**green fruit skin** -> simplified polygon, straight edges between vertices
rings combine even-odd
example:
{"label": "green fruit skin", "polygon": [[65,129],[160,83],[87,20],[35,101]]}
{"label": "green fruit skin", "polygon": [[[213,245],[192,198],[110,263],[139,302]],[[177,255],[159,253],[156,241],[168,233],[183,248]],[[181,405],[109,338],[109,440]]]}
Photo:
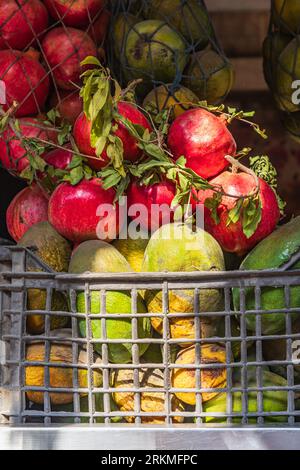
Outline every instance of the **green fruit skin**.
{"label": "green fruit skin", "polygon": [[155,20],[149,20],[138,23],[132,28],[127,37],[126,46],[126,62],[131,71],[134,78],[143,78],[147,81],[155,80],[167,83],[173,82],[177,74],[182,73],[186,65],[188,57],[187,58],[186,47],[184,41],[179,34],[163,22]]}
{"label": "green fruit skin", "polygon": [[[80,245],[74,253],[70,263],[69,272],[74,273],[81,273],[89,271],[96,273],[120,273],[133,272],[129,264],[117,249],[111,245],[102,241],[96,240],[86,242]],[[132,313],[131,297],[128,292],[112,291],[107,291],[106,296],[106,312],[109,314],[128,314]],[[131,319],[106,319],[106,331],[108,339],[132,339]],[[132,344],[108,344],[108,351],[109,361],[116,363],[127,363],[131,361],[131,354]],[[138,339],[151,338],[151,326],[149,318],[142,318],[138,320]],[[101,293],[98,291],[91,291],[91,314],[100,314],[101,310]],[[101,320],[92,320],[91,323],[93,339],[102,339],[102,333]],[[85,296],[82,292],[77,295],[77,311],[80,313],[86,313]],[[147,313],[146,307],[140,295],[137,296],[137,313]],[[79,327],[82,337],[86,337],[86,320],[79,320]],[[139,352],[141,356],[150,344],[139,345]],[[102,350],[101,344],[97,344],[94,349],[101,354]]]}
{"label": "green fruit skin", "polygon": [[264,63],[263,61],[265,79],[268,85],[273,89],[276,84],[275,82],[276,68],[278,63],[278,59],[283,50],[287,47],[291,40],[291,37],[281,33],[275,32],[268,35],[265,40],[263,44],[263,53]]}
{"label": "green fruit skin", "polygon": [[232,65],[217,53],[211,50],[207,50],[192,55],[190,63],[185,70],[183,84],[194,92],[198,96],[199,100],[205,100],[212,105],[217,105],[223,102],[232,88],[234,81],[234,73]]}
{"label": "green fruit skin", "polygon": [[114,49],[115,54],[118,59],[120,59],[122,55],[125,51],[125,47],[128,34],[131,29],[135,24],[139,22],[139,19],[135,16],[131,14],[125,14],[120,13],[116,18],[114,22],[112,34],[112,42]]}
{"label": "green fruit skin", "polygon": [[293,82],[300,79],[300,51],[299,42],[300,36],[298,36],[292,40],[282,52],[278,58],[278,62],[276,78],[276,87],[278,91],[278,97],[284,110],[290,112],[296,112],[300,110],[300,106],[292,102],[292,97],[294,90],[292,86]]}
{"label": "green fruit skin", "polygon": [[197,49],[201,49],[205,48],[214,34],[206,9],[201,5],[200,5],[198,0],[188,0],[187,2],[183,2],[180,0],[150,0],[148,8],[146,12],[148,18],[166,21],[171,27],[181,33],[189,43],[192,43],[196,45]]}
{"label": "green fruit skin", "polygon": [[[287,224],[278,229],[254,248],[241,264],[240,270],[257,270],[278,269],[290,260],[291,257],[299,251],[300,247],[300,217],[297,217]],[[283,309],[286,307],[285,302],[284,288],[265,287],[261,289],[261,310]],[[262,320],[262,334],[273,334],[281,332],[285,328],[286,314],[274,313],[272,314],[264,314],[261,316]],[[290,308],[300,308],[300,286],[295,286],[290,288]],[[255,310],[255,293],[253,288],[245,288],[246,310]],[[246,322],[248,330],[252,331],[256,330],[256,315],[246,315]],[[240,290],[235,288],[233,292],[234,307],[237,312],[240,308]],[[298,313],[291,313],[293,321],[298,317]],[[300,268],[300,261],[292,268],[296,269]]]}
{"label": "green fruit skin", "polygon": [[[131,302],[131,298],[130,294],[116,291],[109,291],[106,296],[106,310],[107,314],[128,314],[132,313]],[[131,319],[106,319],[106,334],[108,339],[132,339]],[[129,363],[132,358],[132,344],[108,344],[108,351],[109,361],[116,363]],[[151,338],[151,326],[148,318],[138,319],[138,339]],[[91,314],[99,314],[101,311],[101,296],[100,292],[91,292]],[[101,320],[92,320],[91,325],[93,338],[98,339],[102,339],[102,327]],[[80,313],[86,313],[85,302],[85,297],[83,292],[77,295],[77,311]],[[146,308],[140,296],[138,296],[137,303],[137,313],[147,313]],[[86,320],[79,320],[79,327],[82,337],[86,337]],[[150,344],[139,344],[139,354],[142,356]],[[102,344],[95,344],[93,349],[101,355],[102,351]]]}
{"label": "green fruit skin", "polygon": [[217,241],[208,233],[200,229],[194,233],[189,226],[181,223],[174,223],[165,225],[155,232],[151,238],[146,249],[143,265],[144,272],[184,272],[207,271],[223,271],[225,267],[223,252]]}
{"label": "green fruit skin", "polygon": [[[41,260],[53,270],[59,272],[67,272],[71,255],[71,244],[66,240],[47,222],[42,222],[32,226],[24,235],[20,241],[18,246],[27,247],[35,250],[34,253],[39,256]],[[27,294],[27,306],[28,310],[45,310],[47,294],[45,290],[39,289],[28,289]],[[33,315],[27,318],[27,328],[30,333],[37,334],[44,332],[44,317],[37,315]],[[64,295],[60,292],[54,291],[52,294],[52,302],[51,307],[52,311],[68,311],[67,301]],[[68,318],[55,316],[51,315],[50,330],[63,327],[68,324]],[[37,271],[35,264],[29,259],[27,269],[33,271]]]}
{"label": "green fruit skin", "polygon": [[[284,390],[278,391],[263,391],[263,412],[286,412],[288,408],[288,392]],[[203,411],[206,413],[227,413],[227,398],[226,393],[222,393],[215,398],[203,404]],[[276,386],[283,387],[287,387],[287,381],[281,377],[268,371],[263,371],[263,387],[269,387]],[[233,392],[232,409],[233,413],[242,413],[243,409],[241,392]],[[258,411],[257,396],[257,392],[250,392],[247,394],[248,398],[248,413],[255,413]],[[270,416],[265,418],[265,423],[272,423],[287,422],[287,417],[283,416]],[[204,423],[226,423],[227,418],[221,417],[204,417]],[[257,387],[256,379],[253,379],[248,381],[249,387]],[[258,420],[254,417],[250,417],[247,422],[250,424],[256,424]],[[242,419],[240,416],[232,419],[233,423],[241,423]],[[240,383],[236,383],[233,387],[240,387]]]}
{"label": "green fruit skin", "polygon": [[[23,247],[34,248],[36,253],[41,259],[45,263],[54,270],[58,272],[67,272],[72,251],[70,243],[66,240],[47,222],[42,222],[32,226],[25,234],[17,245]],[[33,265],[33,270],[37,267]]]}
{"label": "green fruit skin", "polygon": [[285,30],[286,32],[291,34],[299,32],[300,16],[300,5],[298,0],[275,0],[271,3],[273,3],[273,20],[277,26],[281,29]]}
{"label": "green fruit skin", "polygon": [[[201,230],[194,232],[186,225],[179,223],[164,225],[154,234],[150,240],[146,250],[142,270],[145,272],[177,272],[214,271],[221,271],[225,270],[225,264],[222,250],[216,240],[209,234]],[[170,313],[182,312],[194,312],[194,292],[188,290],[170,291],[170,302],[169,309]],[[199,295],[200,312],[209,312],[222,311],[224,304],[223,296],[222,292],[217,289],[202,289]],[[148,310],[152,313],[160,313],[162,310],[162,291],[148,290],[145,295],[145,299]],[[218,320],[214,318],[205,318],[202,327],[202,337],[209,337],[216,334]],[[187,324],[186,331],[183,332],[185,337],[189,336],[191,325]]]}

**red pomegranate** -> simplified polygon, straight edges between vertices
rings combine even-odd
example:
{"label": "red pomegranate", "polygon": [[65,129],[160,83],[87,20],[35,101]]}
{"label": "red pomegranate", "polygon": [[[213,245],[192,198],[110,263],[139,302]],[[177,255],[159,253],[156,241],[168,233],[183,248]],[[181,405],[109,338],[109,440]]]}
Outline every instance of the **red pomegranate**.
{"label": "red pomegranate", "polygon": [[7,229],[11,237],[17,242],[18,242],[32,225],[48,220],[48,199],[42,191],[37,185],[33,185],[24,189],[15,196],[7,209],[6,216]]}
{"label": "red pomegranate", "polygon": [[48,23],[48,11],[40,0],[6,0],[0,2],[0,49],[6,49],[10,48],[20,50],[22,50],[35,43],[34,37],[40,37],[43,32],[47,29]]}
{"label": "red pomegranate", "polygon": [[[89,155],[95,159],[89,159],[89,166],[94,169],[98,170],[104,167],[110,162],[105,149],[100,158],[96,159],[97,158],[95,150],[91,145],[90,137],[91,133],[91,124],[87,119],[84,113],[82,113],[75,122],[73,133],[74,138],[79,151],[85,155]],[[128,131],[123,124],[119,123],[115,135],[119,137],[122,140],[124,149],[124,159],[133,162],[137,161],[142,156],[142,152],[135,138]],[[137,109],[133,104],[126,102],[118,102],[118,110],[119,114],[127,119],[134,124],[138,124],[151,132],[152,130],[151,125],[142,112]]]}
{"label": "red pomegranate", "polygon": [[62,20],[66,26],[71,26],[81,28],[86,28],[89,24],[92,19],[97,15],[97,13],[103,9],[106,3],[106,0],[44,0],[44,1],[52,17],[56,20]]}
{"label": "red pomegranate", "polygon": [[76,90],[70,92],[68,91],[63,91],[59,90],[59,96],[54,92],[50,100],[50,104],[52,108],[56,108],[60,114],[61,117],[66,120],[73,125],[79,115],[82,111],[83,107],[83,103],[82,99],[79,94]]}
{"label": "red pomegranate", "polygon": [[14,102],[18,102],[18,107],[15,112],[15,116],[19,117],[37,114],[43,109],[46,100],[48,96],[49,88],[49,79],[43,66],[36,60],[31,57],[18,51],[8,50],[0,51],[0,80],[4,81],[6,88],[6,97],[7,103],[4,107],[5,111],[12,106]]}
{"label": "red pomegranate", "polygon": [[130,185],[127,192],[128,214],[130,218],[139,222],[143,230],[154,232],[161,226],[167,223],[173,222],[174,218],[174,209],[171,209],[171,205],[176,193],[176,184],[170,181],[166,180],[149,186],[142,185],[137,181],[133,181]]}
{"label": "red pomegranate", "polygon": [[70,90],[74,89],[74,84],[80,84],[80,75],[82,71],[80,64],[87,56],[97,56],[97,50],[95,44],[87,33],[77,29],[68,27],[58,27],[51,30],[45,37],[42,42],[42,48],[48,62],[52,70],[52,75],[57,85],[61,88],[66,90]]}
{"label": "red pomegranate", "polygon": [[[262,205],[262,212],[261,221],[251,238],[247,238],[243,231],[242,222],[232,223],[228,225],[228,217],[229,211],[235,207],[238,198],[251,194],[256,188],[256,183],[252,175],[245,173],[233,173],[226,171],[211,181],[211,184],[217,185],[222,188],[225,193],[236,197],[223,196],[222,200],[217,210],[220,220],[218,224],[215,223],[211,215],[211,211],[205,207],[205,228],[220,244],[224,251],[243,255],[249,251],[259,242],[273,232],[280,218],[280,212],[276,196],[272,188],[263,180],[259,179],[260,188],[259,195]],[[198,194],[199,201],[204,204],[206,199],[213,197],[213,192],[210,190],[205,191],[201,190]]]}
{"label": "red pomegranate", "polygon": [[174,121],[170,128],[168,138],[168,146],[173,155],[176,160],[182,156],[186,157],[187,163],[187,167],[190,168],[200,176],[206,179],[213,178],[229,166],[229,163],[223,158],[227,155],[235,156],[237,148],[236,143],[232,135],[228,130],[226,126],[226,122],[221,118],[201,108],[197,108],[185,112]]}
{"label": "red pomegranate", "polygon": [[104,42],[106,38],[110,21],[111,15],[111,13],[106,9],[104,9],[102,13],[100,15],[89,27],[87,31],[90,36],[97,45],[102,45]]}
{"label": "red pomegranate", "polygon": [[55,168],[56,169],[66,170],[68,166],[71,162],[73,157],[73,155],[72,151],[68,148],[63,149],[61,148],[57,148],[53,150],[52,150],[43,156],[43,158],[46,162],[49,165]]}
{"label": "red pomegranate", "polygon": [[[10,126],[6,128],[6,129],[0,137],[0,161],[2,166],[6,169],[15,173],[19,176],[26,167],[30,164],[24,146]],[[56,142],[56,132],[50,129],[46,129],[42,122],[35,118],[20,118],[19,123],[20,131],[23,137],[32,137],[39,138],[48,142]]]}
{"label": "red pomegranate", "polygon": [[[118,215],[118,206],[114,205],[115,189],[104,190],[100,179],[94,178],[90,180],[82,180],[78,185],[74,186],[68,183],[63,183],[58,186],[51,196],[49,203],[49,221],[60,234],[74,243],[95,239],[99,238],[106,241],[111,241],[116,238],[119,232],[120,222]],[[108,205],[110,214],[106,213],[107,207],[103,205]]]}

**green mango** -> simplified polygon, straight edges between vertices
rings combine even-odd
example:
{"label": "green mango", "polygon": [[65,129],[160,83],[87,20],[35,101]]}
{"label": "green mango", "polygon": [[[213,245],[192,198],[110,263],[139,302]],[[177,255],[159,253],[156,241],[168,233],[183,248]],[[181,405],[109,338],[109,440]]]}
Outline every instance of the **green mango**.
{"label": "green mango", "polygon": [[[74,253],[71,260],[69,268],[69,273],[83,273],[87,271],[97,273],[128,273],[133,272],[130,266],[124,257],[111,245],[102,241],[89,241],[80,245]],[[106,291],[105,309],[107,314],[128,314],[132,313],[132,302],[130,292],[122,291]],[[106,334],[108,339],[132,339],[132,332],[131,319],[116,319],[106,319]],[[110,362],[117,363],[127,363],[131,362],[132,356],[132,345],[123,343],[110,343],[108,346],[108,357]],[[148,318],[142,317],[138,321],[138,339],[151,338],[151,325]],[[92,314],[100,314],[101,310],[101,291],[92,291],[90,295],[91,311]],[[92,335],[94,339],[102,339],[102,321],[94,319],[91,322]],[[87,310],[85,294],[81,291],[77,296],[77,311],[84,314]],[[142,298],[139,294],[137,300],[137,313],[148,313]],[[79,329],[82,336],[86,338],[86,319],[79,320]],[[150,344],[139,344],[139,354],[142,356]],[[102,344],[94,344],[95,351],[102,355]]]}
{"label": "green mango", "polygon": [[[208,233],[200,229],[193,231],[188,225],[181,223],[165,224],[153,234],[146,249],[142,268],[142,272],[180,272],[225,271],[225,266],[223,253],[217,241]],[[194,303],[195,292],[191,289],[169,290],[169,313],[191,313],[195,312]],[[224,310],[224,299],[222,290],[213,289],[201,289],[199,293],[199,304],[201,312],[219,312]],[[170,319],[170,333],[172,338],[177,339],[190,339],[192,344],[195,337],[195,331],[194,318],[181,316]],[[161,291],[151,289],[146,291],[144,298],[149,312],[154,314],[163,312],[163,295]],[[216,336],[219,328],[220,318],[212,315],[211,317],[202,317],[200,324],[202,338]],[[163,334],[163,320],[153,315],[152,320],[152,326],[159,334]]]}
{"label": "green mango", "polygon": [[[240,270],[265,270],[278,269],[288,262],[300,249],[300,217],[297,217],[287,224],[279,228],[254,248],[241,264]],[[261,290],[261,310],[285,309],[285,301],[284,287],[263,287]],[[262,333],[265,335],[278,333],[285,329],[286,315],[283,313],[267,313],[261,315],[262,323]],[[290,288],[290,304],[291,308],[300,308],[300,286],[294,286]],[[246,311],[255,310],[255,288],[245,288]],[[249,331],[255,332],[256,328],[256,315],[246,315],[246,324]],[[240,290],[234,287],[233,292],[234,307],[236,311],[240,311]],[[291,315],[293,320],[297,319],[299,315],[292,312]],[[293,269],[300,269],[300,261],[293,266]]]}
{"label": "green mango", "polygon": [[[284,390],[278,391],[263,391],[263,411],[276,413],[288,411],[288,392]],[[227,393],[223,393],[203,404],[203,411],[206,413],[227,413]],[[271,372],[263,371],[263,387],[270,387],[274,386],[283,387],[287,387],[287,381],[283,378]],[[233,392],[232,409],[232,413],[242,413],[242,392]],[[257,398],[257,392],[250,392],[247,394],[248,400],[248,413],[256,413],[258,409]],[[207,416],[204,420],[205,423],[226,423],[227,418],[214,416]],[[266,423],[286,422],[288,417],[282,416],[269,416],[264,418]],[[249,378],[248,383],[248,387],[256,387],[257,385],[255,377],[255,373],[252,369],[248,375]],[[247,420],[249,424],[254,424],[258,421],[256,417],[251,417]],[[242,419],[241,417],[232,418],[233,423],[241,423]],[[234,382],[234,387],[241,387],[240,382]]]}

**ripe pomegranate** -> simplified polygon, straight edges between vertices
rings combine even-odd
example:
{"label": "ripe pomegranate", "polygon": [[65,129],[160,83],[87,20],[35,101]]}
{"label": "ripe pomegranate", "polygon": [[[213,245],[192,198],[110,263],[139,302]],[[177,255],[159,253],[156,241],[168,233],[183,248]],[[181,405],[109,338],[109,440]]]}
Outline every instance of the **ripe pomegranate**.
{"label": "ripe pomegranate", "polygon": [[0,2],[0,49],[13,49],[22,50],[30,45],[34,44],[35,37],[40,37],[43,32],[47,29],[48,23],[48,11],[40,0],[6,0]]}
{"label": "ripe pomegranate", "polygon": [[109,26],[111,15],[111,13],[106,9],[104,9],[102,13],[100,15],[89,27],[87,31],[90,36],[97,45],[102,45],[104,42],[106,38]]}
{"label": "ripe pomegranate", "polygon": [[[220,221],[217,225],[212,218],[210,209],[205,207],[205,228],[220,244],[224,251],[243,255],[249,251],[259,242],[273,232],[280,218],[280,211],[275,193],[271,187],[263,180],[259,179],[260,188],[259,195],[262,205],[262,213],[261,220],[254,234],[248,239],[243,232],[242,222],[232,223],[228,225],[228,214],[230,210],[234,208],[239,197],[251,194],[256,188],[256,183],[254,179],[250,174],[244,173],[233,173],[226,171],[211,181],[211,184],[220,186],[226,194],[232,195],[237,197],[223,196],[222,200],[217,210]],[[213,197],[213,191],[209,190],[204,191],[200,189],[198,196],[200,203],[205,203],[206,199]]]}
{"label": "ripe pomegranate", "polygon": [[70,90],[74,89],[74,84],[80,84],[80,75],[82,71],[80,64],[82,60],[88,56],[97,56],[97,50],[95,44],[86,32],[73,28],[58,27],[51,30],[45,37],[42,42],[42,47],[47,60],[52,70],[53,78],[58,86],[65,90]]}
{"label": "ripe pomegranate", "polygon": [[186,166],[194,171],[200,176],[206,179],[213,178],[229,166],[229,164],[224,157],[227,155],[235,156],[237,148],[236,143],[232,135],[228,130],[224,120],[205,110],[200,108],[196,108],[185,112],[174,121],[170,128],[168,138],[168,146],[176,160],[183,155],[187,161]]}
{"label": "ripe pomegranate", "polygon": [[8,50],[0,51],[0,80],[3,80],[6,86],[6,96],[7,104],[3,106],[5,111],[12,106],[14,101],[18,103],[18,107],[15,112],[15,117],[20,117],[37,114],[43,108],[49,92],[49,79],[43,66],[31,56],[24,54],[18,51]]}
{"label": "ripe pomegranate", "polygon": [[[80,152],[95,158],[89,160],[89,166],[97,171],[105,166],[110,162],[105,149],[104,151],[99,159],[95,161],[96,155],[95,149],[91,145],[90,137],[91,133],[91,124],[87,119],[83,112],[78,118],[75,123],[73,131],[73,135],[77,146]],[[142,152],[136,140],[128,131],[123,124],[119,123],[115,135],[119,137],[122,140],[124,149],[124,159],[133,162],[137,161],[142,156]],[[137,109],[133,104],[126,102],[118,102],[118,110],[119,114],[127,119],[132,123],[140,125],[151,132],[152,130],[151,125],[142,112]]]}
{"label": "ripe pomegranate", "polygon": [[[119,232],[120,222],[118,215],[118,206],[113,204],[115,196],[115,189],[104,190],[100,179],[94,178],[90,180],[82,180],[78,185],[74,186],[68,183],[62,183],[56,188],[51,197],[49,203],[49,221],[60,234],[74,243],[95,239],[99,238],[106,241],[111,241],[116,238]],[[105,215],[106,209],[100,215],[99,211],[104,204],[108,204],[110,208],[109,214]],[[105,225],[104,228],[101,224]]]}
{"label": "ripe pomegranate", "polygon": [[[19,177],[22,172],[29,164],[26,150],[17,136],[11,127],[7,127],[0,137],[0,162],[3,167],[9,171],[15,172]],[[56,132],[50,129],[46,129],[42,122],[35,118],[21,118],[19,121],[20,132],[23,137],[35,137],[50,142],[56,142]]]}
{"label": "ripe pomegranate", "polygon": [[103,9],[106,3],[106,0],[44,0],[44,4],[45,3],[52,17],[56,20],[62,20],[65,25],[75,27],[81,28],[85,28],[89,25],[91,20],[97,15],[97,13]]}
{"label": "ripe pomegranate", "polygon": [[27,187],[17,194],[11,202],[6,213],[6,218],[7,230],[14,241],[18,242],[32,225],[48,220],[48,199],[39,187],[34,184],[34,185]]}
{"label": "ripe pomegranate", "polygon": [[65,170],[71,162],[73,157],[73,153],[67,148],[63,149],[61,148],[57,148],[53,150],[52,150],[43,156],[43,158],[46,162],[49,165],[57,169]]}
{"label": "ripe pomegranate", "polygon": [[60,114],[61,117],[66,120],[72,124],[74,124],[77,118],[82,111],[83,107],[83,103],[82,99],[79,94],[76,90],[71,92],[67,91],[59,91],[59,98],[54,92],[50,100],[50,104],[52,108],[56,108]]}
{"label": "ripe pomegranate", "polygon": [[[130,185],[127,192],[128,211],[129,217],[140,222],[142,230],[154,232],[163,225],[174,221],[174,209],[171,209],[171,205],[176,193],[176,184],[168,180],[166,180],[149,186],[142,185],[137,181],[133,181]],[[137,207],[133,206],[138,204],[142,206],[140,211]]]}

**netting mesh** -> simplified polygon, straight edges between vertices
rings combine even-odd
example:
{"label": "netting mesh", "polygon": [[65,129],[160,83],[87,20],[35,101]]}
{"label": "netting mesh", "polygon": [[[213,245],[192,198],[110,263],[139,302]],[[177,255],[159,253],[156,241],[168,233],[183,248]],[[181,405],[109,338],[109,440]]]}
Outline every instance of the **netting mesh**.
{"label": "netting mesh", "polygon": [[161,111],[170,103],[174,104],[174,99],[179,103],[204,100],[211,104],[217,104],[223,102],[231,88],[233,83],[233,70],[216,39],[215,33],[203,0],[192,0],[188,1],[176,0],[157,0],[129,1],[119,0],[114,3],[109,45],[109,63],[114,72],[124,86],[129,80],[142,79],[142,83],[137,86],[137,94],[140,99],[146,98],[146,104],[151,104]]}
{"label": "netting mesh", "polygon": [[300,96],[299,92],[300,68],[300,3],[296,0],[272,0],[271,18],[268,36],[265,40],[263,48],[265,78],[272,92],[276,104],[281,113],[282,119],[285,126],[292,136],[298,140],[300,137]]}

